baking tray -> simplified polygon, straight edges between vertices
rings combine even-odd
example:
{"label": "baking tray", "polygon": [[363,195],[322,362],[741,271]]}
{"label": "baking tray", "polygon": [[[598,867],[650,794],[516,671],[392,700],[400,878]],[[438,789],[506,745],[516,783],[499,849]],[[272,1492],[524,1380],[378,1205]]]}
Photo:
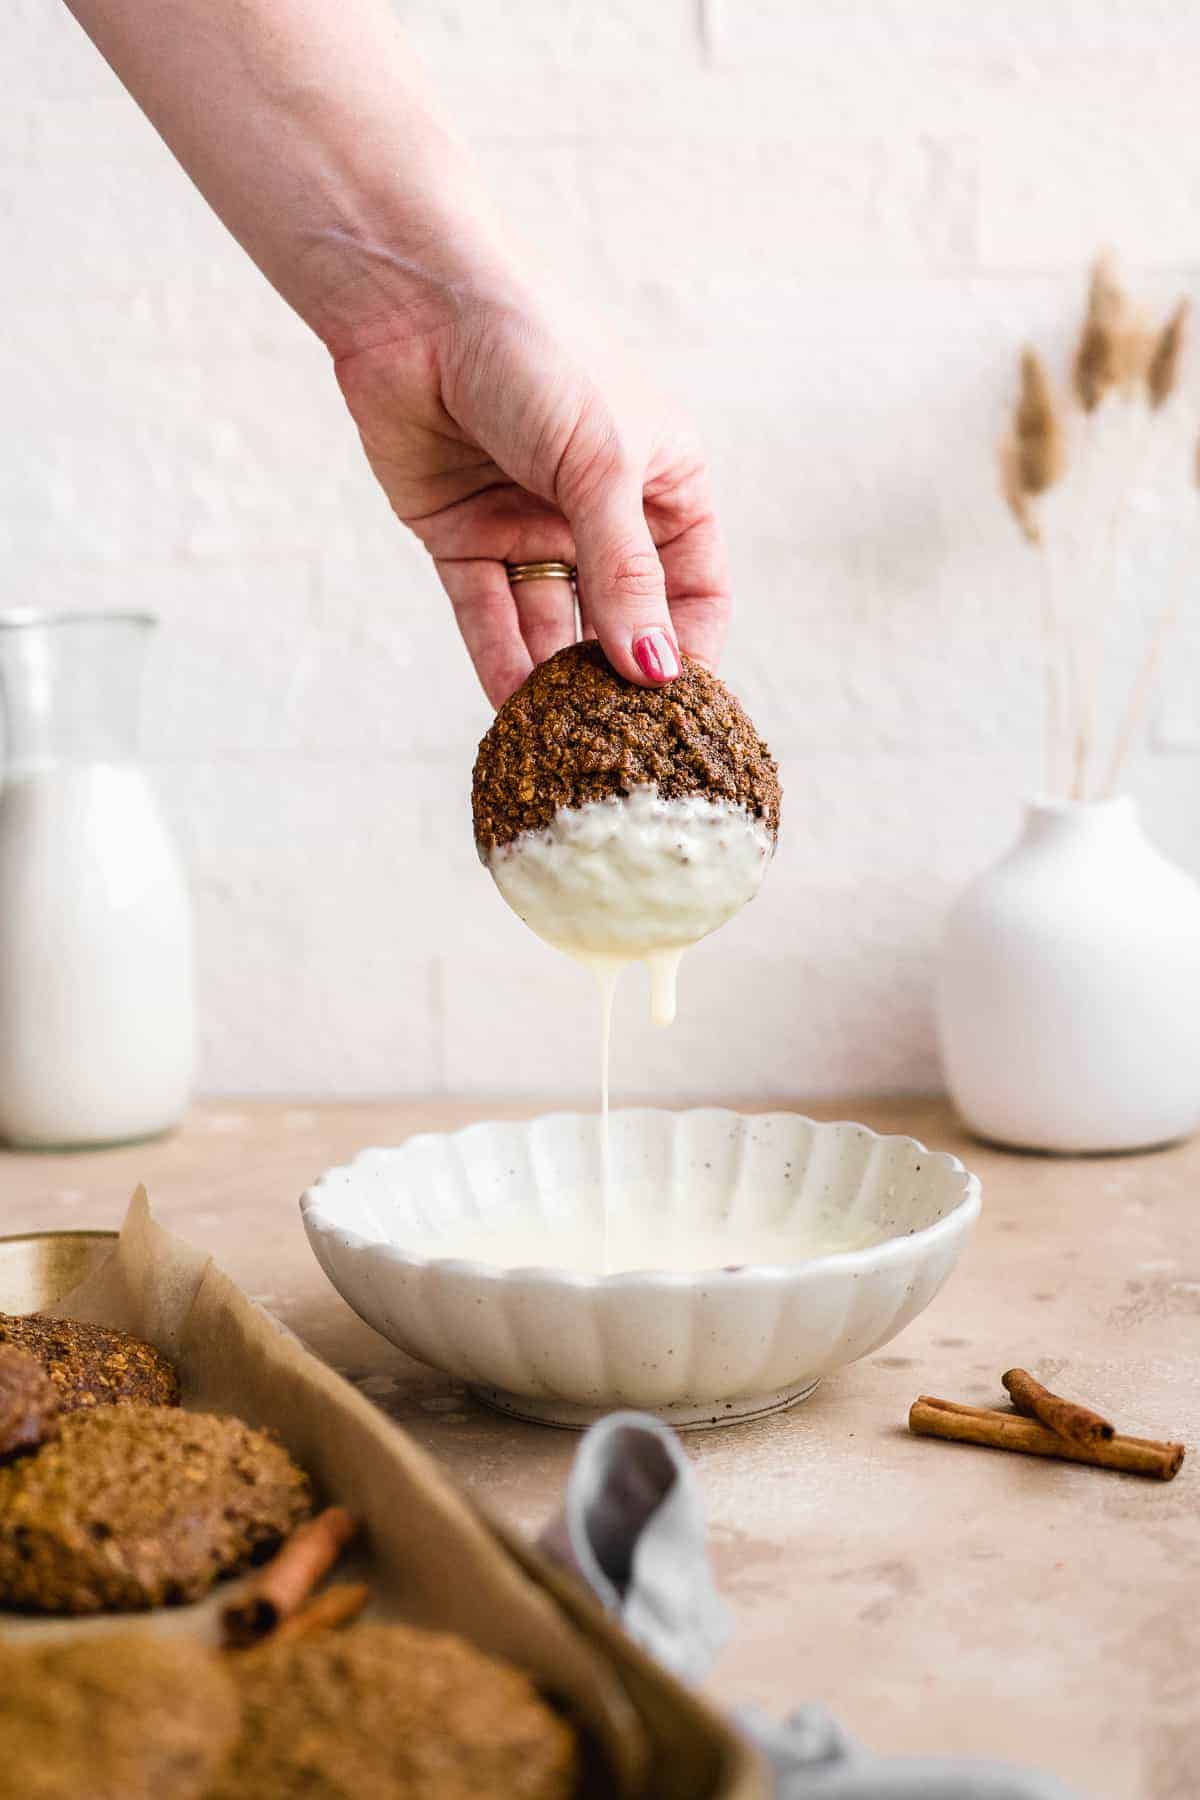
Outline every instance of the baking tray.
{"label": "baking tray", "polygon": [[[156,1223],[143,1190],[137,1191],[121,1232],[56,1231],[0,1237],[0,1311],[46,1310],[116,1324],[147,1337],[178,1364],[186,1403],[236,1413],[252,1424],[272,1427],[313,1477],[321,1500],[345,1503],[364,1521],[366,1548],[361,1572],[370,1580],[376,1613],[459,1632],[483,1649],[521,1664],[567,1704],[583,1726],[590,1770],[584,1791],[595,1800],[766,1800],[770,1787],[758,1756],[722,1717],[635,1646],[581,1585],[508,1530],[489,1521],[405,1433],[254,1303],[207,1258]],[[199,1605],[136,1616],[148,1628],[215,1638],[219,1609],[236,1589],[229,1582]],[[0,1633],[29,1637],[128,1628],[130,1615],[93,1621],[29,1620],[0,1614]]]}
{"label": "baking tray", "polygon": [[120,1237],[116,1231],[57,1230],[0,1236],[0,1312],[19,1313],[39,1311],[52,1306],[73,1290],[114,1253]]}

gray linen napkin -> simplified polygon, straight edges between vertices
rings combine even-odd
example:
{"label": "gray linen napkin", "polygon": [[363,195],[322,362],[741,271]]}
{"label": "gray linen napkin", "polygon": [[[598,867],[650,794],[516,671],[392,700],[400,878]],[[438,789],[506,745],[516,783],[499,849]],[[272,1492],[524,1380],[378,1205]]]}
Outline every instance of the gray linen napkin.
{"label": "gray linen napkin", "polygon": [[[542,1535],[541,1548],[585,1581],[634,1639],[681,1678],[695,1682],[705,1674],[730,1631],[730,1617],[717,1592],[706,1553],[704,1519],[695,1475],[674,1434],[651,1415],[619,1411],[598,1422],[582,1438],[566,1487],[563,1510]],[[806,1705],[779,1724],[754,1710],[741,1713],[737,1721],[775,1770],[777,1800],[1072,1800],[1069,1790],[1051,1776],[1002,1764],[954,1758],[879,1758],[860,1748],[821,1705]]]}

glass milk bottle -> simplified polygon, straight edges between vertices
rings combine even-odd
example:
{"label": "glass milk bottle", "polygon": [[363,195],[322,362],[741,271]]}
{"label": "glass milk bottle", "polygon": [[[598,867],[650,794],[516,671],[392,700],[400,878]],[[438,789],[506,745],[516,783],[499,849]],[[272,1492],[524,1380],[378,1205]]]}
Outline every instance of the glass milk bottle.
{"label": "glass milk bottle", "polygon": [[136,759],[136,727],[144,651],[155,621],[145,614],[42,614],[0,611],[0,722],[4,754],[0,793],[0,1137],[14,1145],[49,1148],[120,1142],[156,1134],[178,1121],[187,1104],[193,1068],[192,932],[188,888],[147,777]]}

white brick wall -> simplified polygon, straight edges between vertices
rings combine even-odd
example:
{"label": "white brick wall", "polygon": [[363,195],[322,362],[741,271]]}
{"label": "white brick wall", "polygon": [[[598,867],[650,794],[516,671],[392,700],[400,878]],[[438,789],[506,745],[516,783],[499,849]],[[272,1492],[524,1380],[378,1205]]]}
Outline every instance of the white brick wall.
{"label": "white brick wall", "polygon": [[[739,610],[726,668],[784,762],[786,835],[764,898],[685,965],[681,1020],[671,1034],[651,1032],[630,978],[614,1076],[623,1097],[929,1088],[938,1081],[929,1007],[930,954],[947,900],[1006,840],[1037,769],[1038,700],[1030,566],[993,494],[992,445],[1018,342],[1066,343],[1087,258],[1112,240],[1157,299],[1200,286],[1200,199],[1193,146],[1200,63],[1199,0],[1054,0],[969,7],[956,0],[496,0],[397,0],[514,224],[688,402],[707,434],[732,547]],[[473,859],[467,802],[471,756],[487,716],[428,565],[373,488],[320,351],[226,236],[56,0],[9,0],[0,12],[0,266],[5,447],[0,459],[0,563],[8,602],[148,605],[162,614],[146,739],[194,875],[203,969],[203,1084],[208,1091],[591,1091],[596,1051],[585,977],[536,943],[506,912]],[[1133,783],[1162,846],[1200,873],[1200,595]]]}

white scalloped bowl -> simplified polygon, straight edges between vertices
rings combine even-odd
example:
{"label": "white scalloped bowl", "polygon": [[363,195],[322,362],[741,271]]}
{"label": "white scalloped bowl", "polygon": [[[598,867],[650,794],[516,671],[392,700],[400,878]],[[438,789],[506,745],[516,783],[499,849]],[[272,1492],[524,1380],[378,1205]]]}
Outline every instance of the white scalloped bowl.
{"label": "white scalloped bowl", "polygon": [[[554,1267],[556,1250],[600,1229],[599,1128],[595,1117],[560,1113],[522,1122],[481,1123],[452,1134],[415,1136],[397,1148],[372,1148],[323,1176],[300,1200],[309,1242],[331,1282],[361,1317],[409,1355],[463,1379],[485,1403],[540,1422],[580,1427],[615,1407],[648,1408],[681,1427],[716,1425],[777,1410],[806,1397],[822,1376],[879,1349],[928,1306],[951,1272],[979,1216],[980,1183],[955,1157],[850,1122],[820,1123],[790,1112],[756,1115],[706,1108],[694,1111],[630,1110],[611,1116],[612,1179],[616,1205],[635,1205],[648,1234],[696,1229],[731,1241],[731,1264],[684,1274],[651,1268],[596,1276]],[[545,1262],[517,1269],[454,1255],[455,1236],[536,1232]],[[795,1260],[735,1265],[739,1230],[769,1228],[795,1247]],[[863,1246],[812,1256],[813,1237]]]}

